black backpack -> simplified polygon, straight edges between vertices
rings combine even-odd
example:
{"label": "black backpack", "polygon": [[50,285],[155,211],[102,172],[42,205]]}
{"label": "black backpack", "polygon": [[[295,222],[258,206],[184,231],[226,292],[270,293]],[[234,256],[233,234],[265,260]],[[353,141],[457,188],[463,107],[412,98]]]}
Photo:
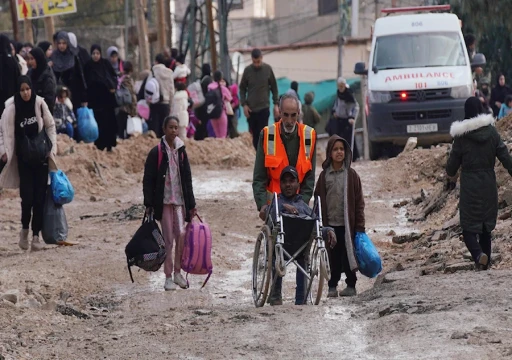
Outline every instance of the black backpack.
{"label": "black backpack", "polygon": [[141,226],[134,235],[131,240],[126,246],[125,251],[127,258],[128,268],[132,282],[134,282],[131,270],[131,266],[137,266],[146,271],[158,271],[165,260],[166,256],[165,243],[159,227],[152,215],[149,216],[145,215]]}
{"label": "black backpack", "polygon": [[208,91],[205,95],[205,106],[207,115],[209,119],[215,119],[220,118],[223,110],[222,92],[221,92],[220,83],[218,89]]}

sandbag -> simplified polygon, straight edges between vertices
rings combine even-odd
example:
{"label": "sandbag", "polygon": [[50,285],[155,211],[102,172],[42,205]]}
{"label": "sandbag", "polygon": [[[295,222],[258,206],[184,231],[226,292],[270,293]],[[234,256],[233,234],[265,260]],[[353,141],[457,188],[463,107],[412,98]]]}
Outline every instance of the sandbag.
{"label": "sandbag", "polygon": [[63,206],[54,203],[51,188],[52,187],[48,186],[43,214],[43,219],[42,236],[45,243],[50,244],[56,244],[61,241],[66,241],[68,234],[68,224]]}
{"label": "sandbag", "polygon": [[379,254],[377,249],[371,240],[366,233],[357,232],[355,239],[355,252],[359,268],[360,273],[370,278],[376,277],[382,270],[382,262]]}
{"label": "sandbag", "polygon": [[92,110],[86,107],[82,107],[77,110],[77,127],[79,138],[82,141],[86,143],[91,143],[97,140],[99,136],[99,132],[98,125],[95,119],[94,114]]}
{"label": "sandbag", "polygon": [[59,170],[50,172],[51,182],[51,190],[53,201],[57,204],[62,205],[70,203],[74,197],[74,189],[71,183],[65,174],[62,170]]}

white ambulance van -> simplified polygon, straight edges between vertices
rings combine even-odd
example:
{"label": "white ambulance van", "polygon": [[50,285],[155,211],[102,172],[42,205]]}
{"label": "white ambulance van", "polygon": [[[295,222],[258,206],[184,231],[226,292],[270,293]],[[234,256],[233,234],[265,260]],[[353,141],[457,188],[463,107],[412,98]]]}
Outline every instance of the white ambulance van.
{"label": "white ambulance van", "polygon": [[[456,15],[448,13],[429,13],[390,15],[405,12],[414,12],[448,10],[449,6],[434,6],[430,7],[383,9],[389,16],[378,18],[374,26],[372,45],[368,67],[363,63],[356,64],[354,73],[367,76],[368,83],[366,98],[367,123],[371,159],[378,158],[387,144],[404,145],[409,137],[418,137],[418,145],[429,145],[441,142],[452,141],[449,132],[451,123],[464,118],[464,104],[467,98],[473,95],[474,90],[472,74],[472,66],[482,66],[486,63],[480,64],[471,63],[466,49],[459,19]],[[477,54],[474,59],[486,59],[481,54]]]}

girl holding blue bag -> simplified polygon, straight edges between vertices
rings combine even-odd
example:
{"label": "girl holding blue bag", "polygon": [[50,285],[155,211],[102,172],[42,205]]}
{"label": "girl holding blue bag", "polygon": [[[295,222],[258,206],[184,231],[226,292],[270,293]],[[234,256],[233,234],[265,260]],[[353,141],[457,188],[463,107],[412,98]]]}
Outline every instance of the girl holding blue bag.
{"label": "girl holding blue bag", "polygon": [[43,223],[43,213],[49,172],[48,161],[55,158],[57,146],[55,125],[54,120],[47,105],[42,97],[36,95],[32,88],[32,83],[29,77],[21,76],[18,80],[17,91],[14,96],[8,100],[0,121],[0,158],[6,165],[0,175],[0,187],[16,189],[20,189],[22,217],[21,215],[22,229],[20,234],[19,247],[24,250],[29,250],[29,227],[31,223],[33,234],[31,248],[33,252],[42,249],[45,245],[39,238]]}
{"label": "girl holding blue bag", "polygon": [[[337,245],[330,252],[331,277],[328,283],[329,288],[328,297],[348,296],[356,296],[356,272],[359,266],[356,258],[355,245],[355,233],[365,233],[364,198],[360,178],[356,171],[351,168],[352,158],[352,151],[348,142],[337,135],[333,135],[329,139],[326,152],[326,160],[322,163],[323,170],[320,175],[315,190],[315,197],[320,196],[322,208],[322,216],[324,225],[334,228],[337,240]],[[337,287],[343,271],[346,276],[346,288],[338,294]]]}

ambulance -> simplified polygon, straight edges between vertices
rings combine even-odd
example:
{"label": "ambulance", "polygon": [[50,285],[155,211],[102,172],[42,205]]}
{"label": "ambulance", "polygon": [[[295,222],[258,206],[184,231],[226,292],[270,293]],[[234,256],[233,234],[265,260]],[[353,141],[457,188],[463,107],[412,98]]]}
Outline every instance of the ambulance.
{"label": "ambulance", "polygon": [[[385,9],[381,10],[388,16],[377,19],[373,28],[372,44],[368,68],[365,63],[357,63],[354,72],[359,75],[367,75],[366,109],[369,146],[371,159],[376,159],[382,155],[385,148],[390,145],[404,145],[410,137],[418,137],[418,144],[422,146],[451,141],[449,133],[451,122],[464,119],[464,102],[474,94],[472,67],[485,66],[485,57],[480,54],[475,54],[473,64],[468,55],[461,29],[461,22],[455,14],[439,12],[449,10],[449,6],[416,7]],[[408,12],[422,12],[413,14],[402,14]]]}

